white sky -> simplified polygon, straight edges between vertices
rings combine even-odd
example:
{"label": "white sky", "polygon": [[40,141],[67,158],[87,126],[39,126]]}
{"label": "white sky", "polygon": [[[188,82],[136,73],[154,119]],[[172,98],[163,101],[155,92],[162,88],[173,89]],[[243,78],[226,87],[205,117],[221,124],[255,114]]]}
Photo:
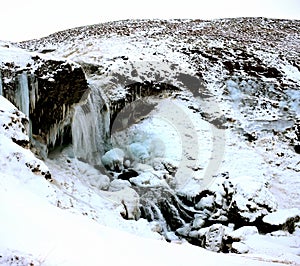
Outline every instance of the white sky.
{"label": "white sky", "polygon": [[74,27],[121,19],[144,18],[160,18],[164,19],[173,18],[198,18],[206,19],[227,17],[258,16],[277,18],[300,19],[300,0],[196,0],[180,0],[182,1],[158,0],[139,1],[133,0],[79,0],[2,0],[0,6],[0,40],[4,40],[17,41],[41,37],[62,30]]}

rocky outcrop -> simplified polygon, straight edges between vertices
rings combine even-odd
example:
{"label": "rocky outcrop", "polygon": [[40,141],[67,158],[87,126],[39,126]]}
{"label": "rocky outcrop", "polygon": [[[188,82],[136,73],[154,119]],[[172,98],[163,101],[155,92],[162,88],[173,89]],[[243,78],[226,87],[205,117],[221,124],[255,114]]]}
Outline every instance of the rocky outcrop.
{"label": "rocky outcrop", "polygon": [[[49,148],[71,142],[71,109],[74,104],[79,102],[84,94],[87,92],[88,87],[84,72],[79,65],[63,60],[47,58],[35,53],[27,53],[21,50],[17,51],[19,57],[25,56],[25,60],[20,63],[7,61],[3,60],[0,64],[2,91],[3,96],[16,105],[21,111],[25,113],[30,120],[31,124],[31,130],[30,134],[37,140]],[[11,49],[6,48],[9,54]]]}
{"label": "rocky outcrop", "polygon": [[[134,82],[130,84],[126,85],[124,83],[124,95],[119,98],[112,98],[110,103],[111,117],[110,121],[111,125],[111,135],[116,131],[122,130],[127,128],[141,120],[149,114],[154,108],[156,104],[150,104],[142,99],[147,97],[163,95],[167,93],[173,93],[180,90],[180,89],[171,84],[155,82],[151,81],[146,81],[142,82]],[[120,121],[123,121],[126,120],[126,122],[120,123]],[[117,122],[116,119],[117,115],[118,117]]]}

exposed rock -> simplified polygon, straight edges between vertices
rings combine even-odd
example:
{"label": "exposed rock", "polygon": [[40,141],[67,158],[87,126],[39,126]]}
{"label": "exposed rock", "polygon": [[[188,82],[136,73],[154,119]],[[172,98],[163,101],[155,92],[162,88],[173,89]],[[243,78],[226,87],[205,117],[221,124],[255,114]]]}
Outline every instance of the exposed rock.
{"label": "exposed rock", "polygon": [[193,211],[191,210],[182,203],[171,189],[166,186],[164,187],[157,186],[153,188],[149,187],[135,187],[141,197],[141,209],[142,217],[150,221],[159,221],[162,225],[164,235],[165,234],[170,231],[174,231],[192,221],[193,217]]}
{"label": "exposed rock", "polygon": [[300,154],[300,145],[295,145],[294,148],[295,152],[299,154]]}
{"label": "exposed rock", "polygon": [[138,172],[134,171],[136,170],[130,169],[125,169],[127,170],[123,170],[121,174],[118,175],[118,179],[127,180],[128,180],[133,177],[137,177],[138,176]]}
{"label": "exposed rock", "polygon": [[51,181],[52,181],[51,173],[50,172],[45,165],[38,160],[34,160],[30,161],[25,163],[25,164],[33,173],[43,175],[46,180]]}
{"label": "exposed rock", "polygon": [[150,113],[154,108],[155,104],[144,101],[141,99],[151,96],[157,96],[164,93],[169,92],[175,92],[180,90],[171,84],[163,83],[151,82],[153,81],[136,82],[124,80],[120,80],[116,80],[113,82],[117,85],[122,84],[124,87],[124,91],[120,97],[114,95],[111,91],[108,97],[110,98],[111,122],[111,133],[125,129],[136,123],[140,121]]}
{"label": "exposed rock", "polygon": [[216,252],[220,252],[223,250],[224,246],[223,240],[225,233],[225,228],[223,225],[219,224],[215,224],[207,228],[200,229],[198,232],[198,236],[200,243],[201,241],[201,246],[209,250]]}

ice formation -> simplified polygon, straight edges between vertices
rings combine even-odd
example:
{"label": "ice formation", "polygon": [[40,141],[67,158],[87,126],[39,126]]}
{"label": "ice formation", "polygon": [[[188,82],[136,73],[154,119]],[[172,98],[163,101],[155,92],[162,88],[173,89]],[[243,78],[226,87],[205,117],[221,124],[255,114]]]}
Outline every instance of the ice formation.
{"label": "ice formation", "polygon": [[75,107],[75,110],[72,123],[72,140],[74,152],[74,155],[79,158],[83,159],[93,164],[101,164],[101,155],[103,155],[108,146],[107,140],[109,140],[109,125],[110,121],[109,116],[109,110],[106,104],[103,99],[100,88],[92,88],[91,92],[86,96],[87,98],[80,104]]}
{"label": "ice formation", "polygon": [[124,156],[125,156],[124,151],[118,148],[115,148],[108,151],[102,156],[101,160],[104,166],[111,170],[114,170],[118,172],[122,170],[123,170]]}
{"label": "ice formation", "polygon": [[143,143],[136,142],[131,144],[130,144],[128,148],[130,154],[133,159],[133,160],[145,163],[150,157],[149,153],[147,149]]}
{"label": "ice formation", "polygon": [[18,74],[17,79],[18,84],[17,85],[17,89],[15,97],[17,106],[18,106],[21,111],[28,117],[29,117],[29,94],[28,77],[26,72],[22,72],[21,74]]}

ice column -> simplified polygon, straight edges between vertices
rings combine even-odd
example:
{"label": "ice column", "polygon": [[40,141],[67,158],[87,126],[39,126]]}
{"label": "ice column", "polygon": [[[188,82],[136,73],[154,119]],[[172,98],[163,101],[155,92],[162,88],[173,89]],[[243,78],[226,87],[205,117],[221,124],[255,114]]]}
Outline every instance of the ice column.
{"label": "ice column", "polygon": [[22,72],[24,73],[18,74],[17,78],[17,82],[16,99],[16,104],[19,109],[28,117],[29,117],[29,90],[27,73],[26,72]]}
{"label": "ice column", "polygon": [[30,104],[30,111],[33,111],[35,109],[35,105],[38,100],[39,100],[38,89],[38,80],[34,75],[30,75],[30,84],[31,88],[29,92]]}

